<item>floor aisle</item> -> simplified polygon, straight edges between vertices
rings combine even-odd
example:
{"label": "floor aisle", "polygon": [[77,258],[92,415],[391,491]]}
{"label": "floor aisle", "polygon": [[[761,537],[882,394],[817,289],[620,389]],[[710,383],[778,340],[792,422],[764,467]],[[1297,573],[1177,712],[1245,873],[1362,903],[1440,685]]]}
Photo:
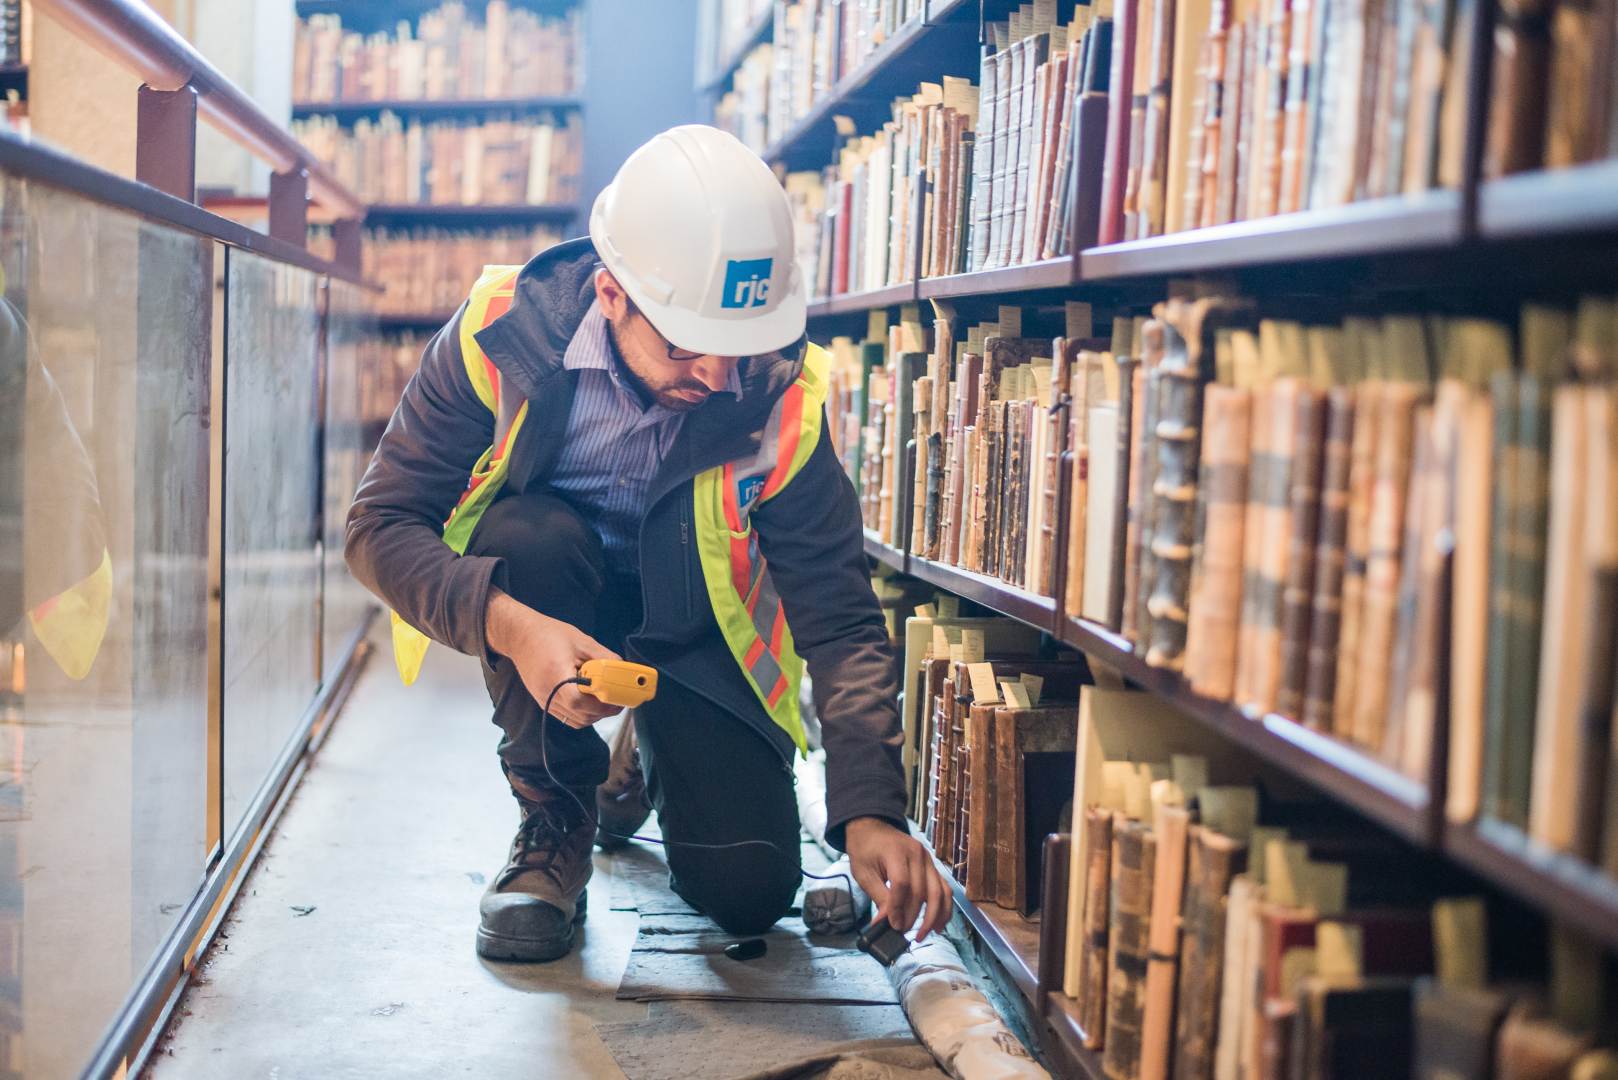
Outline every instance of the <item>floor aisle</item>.
{"label": "floor aisle", "polygon": [[612,858],[598,853],[588,920],[575,953],[549,966],[486,964],[475,956],[473,942],[478,897],[503,860],[516,820],[515,805],[504,787],[494,752],[496,737],[475,661],[433,648],[419,683],[406,690],[393,672],[387,642],[378,636],[372,660],[262,855],[146,1075],[161,1080],[247,1076],[276,1078],[515,1076],[622,1078],[593,1025],[647,1018],[647,1005],[613,999],[638,928],[635,911],[612,911]]}

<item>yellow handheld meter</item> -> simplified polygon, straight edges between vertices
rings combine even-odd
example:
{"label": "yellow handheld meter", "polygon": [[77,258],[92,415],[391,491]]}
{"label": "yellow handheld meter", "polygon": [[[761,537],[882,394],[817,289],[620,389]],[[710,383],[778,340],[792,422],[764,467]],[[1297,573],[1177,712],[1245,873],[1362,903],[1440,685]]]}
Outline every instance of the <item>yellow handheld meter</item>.
{"label": "yellow handheld meter", "polygon": [[598,659],[587,661],[579,670],[580,677],[587,681],[581,685],[581,690],[594,696],[605,703],[628,708],[641,705],[655,696],[657,683],[657,671],[653,668],[627,661]]}

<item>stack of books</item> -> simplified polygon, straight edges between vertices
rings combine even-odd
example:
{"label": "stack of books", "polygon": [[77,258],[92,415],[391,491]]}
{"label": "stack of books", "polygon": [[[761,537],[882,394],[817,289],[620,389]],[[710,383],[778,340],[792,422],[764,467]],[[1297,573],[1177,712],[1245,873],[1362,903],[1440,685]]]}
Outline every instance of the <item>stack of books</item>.
{"label": "stack of books", "polygon": [[500,118],[466,122],[405,120],[389,111],[374,121],[364,118],[345,128],[334,117],[315,117],[294,122],[292,131],[349,188],[368,201],[387,204],[502,205],[570,203],[578,200],[583,148],[582,123],[577,113],[529,118]]}
{"label": "stack of books", "polygon": [[339,14],[312,15],[298,21],[294,46],[292,95],[295,102],[310,103],[520,98],[575,95],[583,84],[581,16],[578,6],[564,17],[542,16],[500,0],[479,4],[484,21],[474,21],[464,4],[454,0],[422,15],[414,31],[407,20],[400,21],[392,33],[361,34],[343,29]]}
{"label": "stack of books", "polygon": [[807,115],[845,76],[856,70],[875,49],[898,32],[900,28],[923,16],[923,0],[873,0],[852,4],[839,0],[778,0],[775,14],[773,64],[768,89],[767,143],[772,144],[783,138],[798,120]]}
{"label": "stack of books", "polygon": [[551,226],[470,231],[437,229],[369,229],[363,245],[362,264],[365,279],[382,283],[386,290],[376,303],[379,313],[406,315],[448,315],[462,303],[485,265],[522,265],[538,253],[560,242],[565,237]]}

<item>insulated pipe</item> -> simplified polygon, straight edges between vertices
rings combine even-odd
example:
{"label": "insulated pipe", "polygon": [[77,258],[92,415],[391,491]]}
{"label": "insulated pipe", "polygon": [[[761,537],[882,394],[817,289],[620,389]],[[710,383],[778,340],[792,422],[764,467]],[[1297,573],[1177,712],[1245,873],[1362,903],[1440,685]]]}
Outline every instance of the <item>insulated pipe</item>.
{"label": "insulated pipe", "polygon": [[34,0],[35,6],[55,18],[76,35],[141,78],[153,90],[174,91],[190,84],[197,91],[200,111],[216,129],[266,163],[278,174],[307,169],[310,197],[342,218],[359,218],[365,214],[365,204],[339,182],[326,167],[272,119],[142,0]]}
{"label": "insulated pipe", "polygon": [[924,942],[914,944],[887,969],[889,979],[918,1038],[956,1080],[1050,1080],[1049,1076],[1010,1031],[967,972],[956,949],[940,934],[933,934]]}

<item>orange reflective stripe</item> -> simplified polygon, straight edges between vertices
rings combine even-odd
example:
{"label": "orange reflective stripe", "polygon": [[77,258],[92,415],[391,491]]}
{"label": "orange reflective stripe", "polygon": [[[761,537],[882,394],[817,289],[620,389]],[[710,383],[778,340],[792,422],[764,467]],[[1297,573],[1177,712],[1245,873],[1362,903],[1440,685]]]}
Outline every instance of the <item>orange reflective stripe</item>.
{"label": "orange reflective stripe", "polygon": [[776,463],[765,484],[761,499],[771,498],[783,487],[792,474],[793,463],[801,433],[804,398],[804,389],[801,383],[794,383],[783,396],[779,445]]}
{"label": "orange reflective stripe", "polygon": [[728,463],[724,466],[723,481],[724,509],[728,525],[732,532],[739,532],[743,531],[734,478],[734,463]]}
{"label": "orange reflective stripe", "polygon": [[782,696],[788,688],[788,682],[784,675],[778,676],[778,678],[773,688],[767,696],[767,703],[772,709],[776,706]]}
{"label": "orange reflective stripe", "polygon": [[764,653],[765,647],[762,638],[756,638],[744,658],[744,662],[746,666],[751,667],[759,660]]}

